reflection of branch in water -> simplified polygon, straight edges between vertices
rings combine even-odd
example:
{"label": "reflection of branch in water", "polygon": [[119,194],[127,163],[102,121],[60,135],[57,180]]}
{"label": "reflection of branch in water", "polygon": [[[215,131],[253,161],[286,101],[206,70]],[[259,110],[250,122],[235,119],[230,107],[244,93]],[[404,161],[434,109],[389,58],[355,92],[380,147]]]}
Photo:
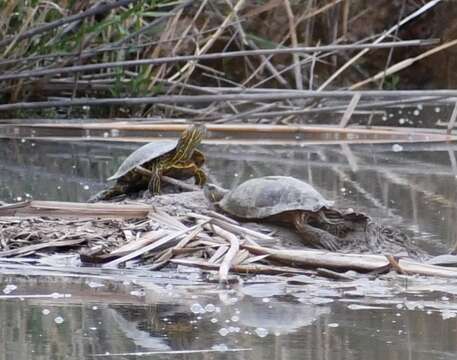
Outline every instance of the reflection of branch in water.
{"label": "reflection of branch in water", "polygon": [[363,188],[360,184],[354,181],[345,173],[337,167],[333,167],[332,169],[339,177],[343,181],[348,183],[360,194],[366,199],[375,207],[381,209],[387,213],[391,217],[401,217],[400,215],[394,214],[392,210],[388,207],[383,204],[374,196],[369,192]]}
{"label": "reflection of branch in water", "polygon": [[414,182],[410,179],[406,179],[402,176],[385,171],[379,171],[379,173],[392,183],[398,185],[404,186],[410,189],[422,194],[424,198],[430,201],[446,207],[457,208],[457,204],[455,204],[452,200],[448,199],[443,195],[437,193],[426,189]]}
{"label": "reflection of branch in water", "polygon": [[[113,309],[109,309],[111,313],[112,318],[118,325],[120,330],[124,333],[126,338],[131,339],[135,345],[140,346],[147,349],[160,350],[169,350],[171,349],[169,345],[165,343],[164,339],[156,336],[154,336],[150,333],[139,329],[140,324],[140,320],[136,321],[130,321],[123,317],[117,310]],[[142,317],[141,321],[145,319]]]}

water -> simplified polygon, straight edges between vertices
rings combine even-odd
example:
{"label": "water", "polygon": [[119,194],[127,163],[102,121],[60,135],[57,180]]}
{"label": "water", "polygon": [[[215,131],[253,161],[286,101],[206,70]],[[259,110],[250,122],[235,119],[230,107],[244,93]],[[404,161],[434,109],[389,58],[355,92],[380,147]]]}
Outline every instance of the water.
{"label": "water", "polygon": [[[379,280],[362,277],[351,283],[302,279],[298,286],[270,277],[251,277],[230,289],[220,289],[218,285],[187,272],[152,272],[66,268],[68,261],[60,263],[58,269],[0,262],[0,331],[1,359],[122,359],[157,358],[200,359],[204,356],[214,359],[395,359],[454,359],[456,351],[457,281],[396,276]],[[226,187],[232,187],[249,178],[268,175],[291,175],[310,182],[340,206],[348,206],[365,211],[380,221],[397,226],[410,233],[418,245],[435,254],[444,253],[455,244],[457,164],[455,159],[456,143],[403,143],[352,145],[343,144],[302,146],[298,144],[285,147],[276,145],[205,145],[201,148],[208,154],[207,167],[210,171],[210,180]],[[0,140],[0,200],[17,201],[33,198],[50,200],[84,201],[105,186],[105,180],[138,144],[115,142],[73,142],[18,138]]]}
{"label": "water", "polygon": [[[457,347],[455,343],[457,305],[454,298],[457,283],[438,281],[434,289],[427,279],[413,279],[369,280],[362,278],[352,283],[318,282],[308,285],[289,285],[269,277],[252,278],[230,290],[222,289],[217,285],[203,282],[197,283],[167,272],[139,274],[134,281],[115,281],[116,269],[110,275],[92,272],[105,287],[92,288],[83,274],[75,278],[65,271],[46,277],[13,275],[21,271],[17,268],[0,277],[1,284],[14,284],[18,287],[11,294],[0,296],[0,344],[3,350],[0,359],[76,359],[97,357],[113,359],[118,358],[126,359],[135,358],[135,353],[146,353],[145,358],[164,358],[201,359],[203,351],[208,351],[214,359],[238,358],[243,359],[383,359],[387,358],[446,359],[454,358]],[[142,289],[143,297],[131,295],[137,289]],[[450,293],[438,291],[445,285],[451,288]],[[118,270],[118,276],[130,278]],[[130,271],[129,275],[134,278],[136,272]]]}

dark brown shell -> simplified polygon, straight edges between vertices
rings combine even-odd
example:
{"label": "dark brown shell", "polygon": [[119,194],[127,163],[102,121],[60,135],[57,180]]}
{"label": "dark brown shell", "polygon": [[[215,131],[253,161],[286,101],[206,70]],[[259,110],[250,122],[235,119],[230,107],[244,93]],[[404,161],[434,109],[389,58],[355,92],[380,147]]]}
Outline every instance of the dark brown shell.
{"label": "dark brown shell", "polygon": [[331,207],[333,202],[327,200],[313,187],[309,184],[292,177],[280,176],[266,176],[268,177],[257,178],[246,181],[225,195],[223,199],[219,202],[219,206],[228,213],[240,218],[251,219],[260,219],[279,214],[288,211],[300,210],[312,212],[316,212],[325,207]]}

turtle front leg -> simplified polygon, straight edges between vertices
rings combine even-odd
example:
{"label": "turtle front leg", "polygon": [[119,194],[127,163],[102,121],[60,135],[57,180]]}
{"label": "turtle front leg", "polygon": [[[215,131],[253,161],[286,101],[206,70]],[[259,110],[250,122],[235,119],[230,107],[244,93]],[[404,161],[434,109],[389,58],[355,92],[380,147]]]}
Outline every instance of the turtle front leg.
{"label": "turtle front leg", "polygon": [[149,182],[148,187],[149,192],[152,196],[160,194],[161,183],[160,174],[160,170],[159,166],[156,165],[158,164],[153,164],[150,169],[151,173]]}
{"label": "turtle front leg", "polygon": [[205,172],[201,169],[197,169],[195,172],[194,176],[195,182],[196,185],[201,186],[205,185],[207,181],[207,176]]}
{"label": "turtle front leg", "polygon": [[313,247],[324,248],[331,251],[335,251],[339,248],[338,243],[338,238],[326,231],[319,229],[307,224],[309,215],[304,212],[299,212],[294,215],[294,225],[297,231],[302,237],[304,241],[305,245],[309,245]]}
{"label": "turtle front leg", "polygon": [[116,183],[110,187],[104,190],[103,190],[89,198],[88,201],[90,203],[94,203],[100,201],[104,201],[109,200],[116,196],[125,194],[128,187],[123,184]]}

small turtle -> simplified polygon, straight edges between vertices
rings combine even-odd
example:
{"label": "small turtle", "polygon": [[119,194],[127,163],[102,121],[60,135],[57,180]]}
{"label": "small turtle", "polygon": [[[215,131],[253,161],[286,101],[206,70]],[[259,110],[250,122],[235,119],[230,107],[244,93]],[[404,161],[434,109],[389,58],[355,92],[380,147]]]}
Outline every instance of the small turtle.
{"label": "small turtle", "polygon": [[[206,181],[206,175],[201,168],[205,160],[204,154],[196,149],[202,139],[206,134],[206,127],[203,125],[193,125],[182,133],[178,140],[165,140],[148,143],[136,150],[127,157],[120,166],[114,175],[113,175],[106,180],[116,180],[116,183],[109,188],[98,193],[88,201],[93,202],[103,200],[108,200],[118,195],[131,193],[146,189],[153,195],[160,193],[160,176],[164,175],[180,179],[195,178],[195,183],[200,186],[204,185]],[[139,166],[150,171],[153,175],[145,175],[144,171],[138,171]]]}
{"label": "small turtle", "polygon": [[242,220],[262,220],[292,224],[302,237],[305,244],[315,247],[335,250],[339,248],[339,238],[328,232],[309,224],[324,223],[333,223],[324,215],[324,210],[332,206],[333,202],[327,200],[314,188],[310,185],[293,177],[279,176],[268,176],[249,180],[229,191],[212,184],[205,185],[204,191],[206,197],[226,213]]}

